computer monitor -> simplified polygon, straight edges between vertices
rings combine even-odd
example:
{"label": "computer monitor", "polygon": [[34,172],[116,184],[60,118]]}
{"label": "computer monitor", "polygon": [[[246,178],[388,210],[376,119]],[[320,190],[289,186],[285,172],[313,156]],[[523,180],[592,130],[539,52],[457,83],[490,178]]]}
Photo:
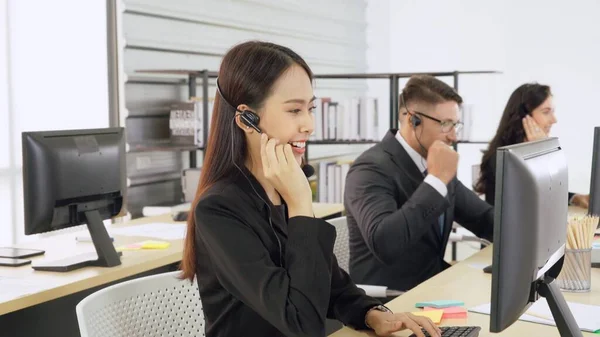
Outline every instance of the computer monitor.
{"label": "computer monitor", "polygon": [[[589,214],[591,215],[600,216],[600,126],[594,128],[594,136],[592,158],[591,185],[590,183],[590,195]],[[597,225],[600,226],[600,223]]]}
{"label": "computer monitor", "polygon": [[494,237],[493,250],[490,332],[501,332],[515,322],[539,296],[546,297],[561,336],[577,336],[581,333],[555,281],[562,267],[567,234],[568,208],[568,171],[566,158],[557,138],[548,138],[543,140],[522,143],[498,148],[497,153]]}
{"label": "computer monitor", "polygon": [[60,261],[35,261],[31,267],[37,270],[58,271],[67,271],[86,266],[99,266],[110,267],[122,264],[102,220],[122,215],[124,195],[126,191],[126,177],[124,132],[123,128],[105,128],[99,129],[28,132],[22,134],[24,209],[24,233],[28,235],[47,232],[86,223],[97,254],[70,257]]}

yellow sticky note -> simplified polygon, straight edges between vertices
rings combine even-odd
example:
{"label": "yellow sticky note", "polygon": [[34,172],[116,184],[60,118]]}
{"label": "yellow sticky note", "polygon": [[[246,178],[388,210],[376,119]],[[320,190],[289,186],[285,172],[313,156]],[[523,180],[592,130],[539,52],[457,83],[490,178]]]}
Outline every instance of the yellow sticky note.
{"label": "yellow sticky note", "polygon": [[170,243],[165,241],[157,241],[150,240],[142,242],[142,249],[165,249],[169,247],[170,245]]}
{"label": "yellow sticky note", "polygon": [[441,321],[444,312],[443,308],[438,310],[434,310],[422,311],[412,312],[413,315],[418,316],[422,316],[430,318],[434,323],[439,324]]}
{"label": "yellow sticky note", "polygon": [[148,240],[146,241],[138,242],[122,246],[116,248],[117,251],[135,250],[148,249],[165,249],[169,247],[171,243],[164,241],[160,241]]}

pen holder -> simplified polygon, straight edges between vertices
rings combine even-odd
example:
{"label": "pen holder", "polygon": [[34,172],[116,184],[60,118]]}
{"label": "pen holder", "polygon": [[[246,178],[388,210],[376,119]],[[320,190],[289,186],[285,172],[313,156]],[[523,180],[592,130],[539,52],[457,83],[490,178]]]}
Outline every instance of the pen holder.
{"label": "pen holder", "polygon": [[564,262],[560,273],[557,279],[556,279],[561,290],[571,292],[589,292],[591,288],[591,248],[587,249],[565,249]]}

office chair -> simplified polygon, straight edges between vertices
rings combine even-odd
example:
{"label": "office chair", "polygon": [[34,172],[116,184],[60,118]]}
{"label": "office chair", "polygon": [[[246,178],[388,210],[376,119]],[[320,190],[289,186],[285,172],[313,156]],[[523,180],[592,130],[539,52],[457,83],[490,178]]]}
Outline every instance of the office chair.
{"label": "office chair", "polygon": [[[343,270],[349,273],[349,240],[347,222],[346,216],[326,220],[335,227],[337,234],[333,250],[339,265]],[[357,286],[365,291],[368,296],[382,298],[402,295],[403,291],[394,290],[388,289],[384,286],[378,286],[357,284]]]}
{"label": "office chair", "polygon": [[[485,239],[480,238],[476,236],[459,234],[454,232],[450,232],[449,242],[451,243],[466,242],[473,242],[480,243],[482,247],[486,247],[491,244],[491,242]],[[453,229],[457,229],[461,227],[461,226],[456,223],[453,223]]]}
{"label": "office chair", "polygon": [[[481,248],[485,247],[491,244],[491,242],[487,240],[479,238],[475,236],[470,236],[460,235],[453,232],[450,237],[450,242],[476,242],[481,244]],[[471,180],[472,186],[475,186],[479,178],[481,173],[481,169],[480,164],[473,164],[471,168],[472,179]],[[453,229],[461,226],[455,223],[453,225]],[[478,196],[482,199],[485,199],[483,194]]]}
{"label": "office chair", "polygon": [[180,336],[184,337],[205,336],[204,325],[204,317],[196,280],[192,283],[187,280],[181,280],[176,277],[181,273],[177,271],[139,278],[113,285],[98,291],[84,298],[76,307],[76,311],[81,337],[98,337],[111,336],[115,337],[136,336],[156,337],[163,336]]}

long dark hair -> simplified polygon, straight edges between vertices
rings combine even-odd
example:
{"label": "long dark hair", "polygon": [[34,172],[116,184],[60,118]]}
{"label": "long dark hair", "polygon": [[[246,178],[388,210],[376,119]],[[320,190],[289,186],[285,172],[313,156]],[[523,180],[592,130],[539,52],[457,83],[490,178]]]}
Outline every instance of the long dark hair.
{"label": "long dark hair", "polygon": [[301,66],[307,73],[312,82],[313,76],[312,71],[303,59],[296,53],[288,48],[268,42],[251,41],[239,44],[230,49],[223,58],[218,75],[218,82],[221,93],[232,106],[222,101],[221,97],[217,94],[214,101],[213,114],[206,149],[205,157],[198,187],[187,222],[187,233],[184,243],[183,258],[181,264],[182,278],[193,280],[196,268],[195,235],[195,222],[194,209],[202,195],[206,191],[217,182],[237,175],[239,172],[234,163],[239,167],[243,167],[248,155],[245,133],[237,127],[232,127],[233,120],[236,113],[235,108],[241,104],[246,104],[255,111],[259,111],[271,93],[272,87],[278,78],[290,67],[295,64]]}
{"label": "long dark hair", "polygon": [[535,83],[528,83],[520,86],[512,93],[505,108],[495,135],[484,153],[480,167],[480,176],[473,189],[478,193],[486,193],[486,185],[495,181],[494,163],[496,150],[500,147],[516,144],[525,141],[526,135],[523,127],[522,120],[526,115],[531,115],[532,111],[541,105],[552,94],[549,86]]}

